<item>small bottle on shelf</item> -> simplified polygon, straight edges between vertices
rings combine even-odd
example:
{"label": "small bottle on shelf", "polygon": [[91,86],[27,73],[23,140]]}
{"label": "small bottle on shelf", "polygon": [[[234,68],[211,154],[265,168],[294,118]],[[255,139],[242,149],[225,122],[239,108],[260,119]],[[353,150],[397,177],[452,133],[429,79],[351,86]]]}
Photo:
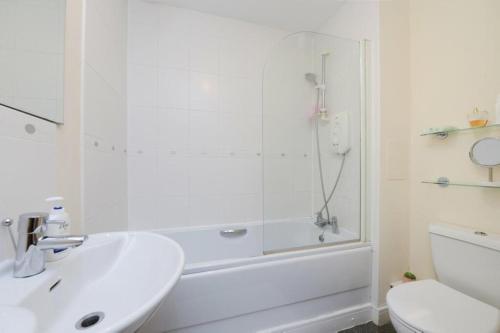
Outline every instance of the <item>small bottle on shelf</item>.
{"label": "small bottle on shelf", "polygon": [[468,115],[468,121],[471,128],[475,128],[482,127],[486,126],[488,122],[488,112],[486,111],[481,111],[476,106],[472,112],[472,113]]}

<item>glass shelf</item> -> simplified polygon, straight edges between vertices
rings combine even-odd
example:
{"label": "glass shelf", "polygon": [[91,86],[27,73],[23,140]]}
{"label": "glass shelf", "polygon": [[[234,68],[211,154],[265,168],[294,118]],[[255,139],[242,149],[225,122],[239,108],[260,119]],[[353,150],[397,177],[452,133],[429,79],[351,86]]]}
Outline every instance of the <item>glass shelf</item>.
{"label": "glass shelf", "polygon": [[480,130],[496,128],[500,128],[500,124],[493,124],[481,127],[470,128],[472,127],[461,128],[449,127],[451,128],[441,130],[437,130],[428,132],[421,133],[420,136],[424,136],[433,135],[445,138],[446,137],[451,133],[455,133],[471,131],[476,131]]}
{"label": "glass shelf", "polygon": [[427,181],[427,180],[422,181],[422,183],[427,184],[431,184],[438,185],[442,187],[455,186],[469,187],[484,188],[496,188],[500,189],[500,182],[489,182],[485,181],[481,182],[480,181],[476,182],[464,182],[460,181],[456,182],[452,181],[445,177],[441,177],[440,179],[434,180]]}

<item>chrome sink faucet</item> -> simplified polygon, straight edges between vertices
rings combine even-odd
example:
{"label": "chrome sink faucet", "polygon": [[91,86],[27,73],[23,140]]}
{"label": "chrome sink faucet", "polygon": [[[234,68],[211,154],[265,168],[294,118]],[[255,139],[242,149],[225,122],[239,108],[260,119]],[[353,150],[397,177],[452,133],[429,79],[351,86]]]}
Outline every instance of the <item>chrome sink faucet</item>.
{"label": "chrome sink faucet", "polygon": [[74,247],[80,246],[87,239],[87,235],[75,236],[67,236],[49,237],[45,236],[47,225],[48,213],[28,213],[20,215],[18,225],[18,239],[16,247],[16,253],[14,265],[14,277],[21,278],[37,275],[45,270],[45,250]]}

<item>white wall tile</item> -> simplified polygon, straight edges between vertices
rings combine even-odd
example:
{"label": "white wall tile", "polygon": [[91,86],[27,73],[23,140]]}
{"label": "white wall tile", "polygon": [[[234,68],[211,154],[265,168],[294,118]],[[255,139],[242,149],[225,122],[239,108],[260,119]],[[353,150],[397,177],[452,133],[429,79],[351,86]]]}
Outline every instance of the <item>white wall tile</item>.
{"label": "white wall tile", "polygon": [[158,50],[158,63],[161,68],[170,68],[189,69],[189,54],[190,50],[189,45],[189,33],[185,31],[172,29],[172,30],[162,30],[160,32]]}
{"label": "white wall tile", "polygon": [[147,195],[129,195],[128,210],[129,229],[134,230],[154,229],[158,224],[162,216],[159,214],[160,210],[157,196],[153,196],[149,194]]}
{"label": "white wall tile", "polygon": [[[38,119],[6,108],[0,107],[0,137],[5,137],[16,138],[24,140],[42,143],[55,144],[56,140],[55,133],[56,128],[54,124],[44,121]],[[35,130],[34,134],[26,132],[26,125],[32,126]]]}
{"label": "white wall tile", "polygon": [[158,113],[159,113],[157,108],[136,106],[130,106],[128,112],[128,141],[131,146],[139,149],[148,150],[155,149],[158,145],[160,126]]}
{"label": "white wall tile", "polygon": [[189,73],[187,70],[173,69],[160,69],[159,74],[158,103],[160,107],[167,108],[178,108],[187,109],[189,101]]}
{"label": "white wall tile", "polygon": [[240,115],[235,113],[221,113],[219,117],[219,132],[220,148],[225,152],[247,152],[252,154],[260,152],[261,132],[261,121],[259,117],[253,116]]}
{"label": "white wall tile", "polygon": [[203,225],[218,224],[222,221],[224,216],[223,211],[224,204],[223,197],[219,195],[194,195],[190,197],[189,216],[189,224],[194,226],[195,225]]}
{"label": "white wall tile", "polygon": [[264,193],[263,198],[263,213],[264,221],[291,218],[291,208],[293,204],[292,197],[292,193],[288,192],[284,192],[280,193]]}
{"label": "white wall tile", "polygon": [[191,111],[190,117],[189,138],[189,149],[194,152],[215,153],[217,152],[219,147],[218,144],[218,114],[215,112]]}
{"label": "white wall tile", "polygon": [[[196,21],[201,22],[196,19],[196,15],[202,16],[206,14],[195,12],[191,10],[178,7],[174,7],[166,5],[160,5],[150,2],[154,10],[157,14],[159,19],[159,23],[158,27],[160,31],[160,34],[165,34],[177,32],[189,33],[193,30],[195,30]],[[141,0],[133,0],[136,1],[143,1]]]}
{"label": "white wall tile", "polygon": [[261,160],[252,157],[246,158],[234,157],[232,158],[226,158],[223,162],[223,169],[218,171],[223,173],[223,180],[219,183],[224,186],[222,189],[222,193],[227,194],[256,194],[261,192]]}
{"label": "white wall tile", "polygon": [[262,42],[258,40],[242,38],[234,39],[221,39],[220,50],[220,73],[224,75],[235,76],[260,78],[262,75],[262,71],[269,48],[262,47]]}
{"label": "white wall tile", "polygon": [[293,184],[292,180],[293,172],[293,163],[291,159],[285,157],[283,158],[275,157],[277,158],[269,157],[266,161],[264,168],[264,193],[280,193],[282,192],[289,193],[293,192]]}
{"label": "white wall tile", "polygon": [[251,210],[253,209],[254,204],[252,196],[238,195],[232,195],[224,197],[223,204],[223,216],[224,222],[234,223],[237,222],[245,222],[249,221],[252,214]]}
{"label": "white wall tile", "polygon": [[130,27],[141,25],[148,25],[158,27],[160,19],[160,13],[158,9],[158,6],[151,2],[140,0],[128,0],[128,23]]}
{"label": "white wall tile", "polygon": [[159,196],[165,196],[174,195],[187,196],[189,193],[189,167],[190,159],[170,155],[167,153],[165,154],[159,154],[158,159],[158,175],[156,180],[158,183]]}
{"label": "white wall tile", "polygon": [[167,150],[173,153],[186,153],[189,146],[189,110],[181,109],[164,109],[162,108],[158,110],[158,119],[157,123],[158,131],[158,146],[163,150]]}
{"label": "white wall tile", "polygon": [[[20,214],[32,211],[47,211],[45,198],[56,195],[56,175],[55,171],[56,149],[55,145],[56,131],[56,125],[32,117],[0,106],[0,149],[4,163],[0,165],[0,189],[0,221],[8,217],[16,220]],[[6,259],[13,259],[14,253],[6,228],[0,228],[0,262]],[[29,135],[24,128],[28,124],[35,127],[35,133]],[[16,224],[12,230],[16,231]]]}
{"label": "white wall tile", "polygon": [[236,40],[224,40],[221,42],[220,53],[220,70],[223,75],[234,76],[241,76],[245,77],[249,74],[247,68],[247,62],[254,61],[250,59],[250,54],[246,51],[251,48]]}
{"label": "white wall tile", "polygon": [[189,222],[190,215],[189,198],[186,196],[181,196],[175,195],[173,196],[160,196],[158,201],[159,201],[158,217],[156,219],[156,223],[152,228],[159,229],[164,229],[166,225],[174,227],[181,227],[186,226]]}
{"label": "white wall tile", "polygon": [[241,222],[245,222],[262,221],[262,200],[260,195],[233,195],[229,196],[225,196],[223,210],[224,217],[224,221],[228,223]]}
{"label": "white wall tile", "polygon": [[[110,2],[96,1],[87,1],[85,20],[85,62],[96,70],[101,76],[106,81],[120,94],[125,95],[126,89],[126,71],[122,70],[126,66],[127,42],[127,2],[122,0]],[[112,6],[113,10],[109,9],[107,5]],[[118,21],[117,17],[122,20]]]}
{"label": "white wall tile", "polygon": [[218,79],[217,75],[208,74],[197,72],[191,72],[190,79],[190,108],[194,110],[215,111],[218,109]]}
{"label": "white wall tile", "polygon": [[136,175],[128,180],[128,186],[129,192],[135,196],[150,196],[152,199],[158,195],[158,163],[156,154],[130,154],[128,158],[128,173]]}
{"label": "white wall tile", "polygon": [[246,204],[248,204],[248,221],[264,221],[263,208],[263,197],[262,192],[261,190],[258,194],[250,195],[247,196],[248,200],[247,198]]}
{"label": "white wall tile", "polygon": [[261,97],[262,93],[260,80],[256,79],[245,78],[230,76],[220,76],[220,110],[223,112],[239,113],[260,115],[262,106],[261,101],[262,101]]}
{"label": "white wall tile", "polygon": [[196,11],[186,10],[182,11],[177,11],[176,16],[181,15],[185,15],[184,17],[186,18],[190,25],[191,32],[195,34],[203,34],[209,36],[221,36],[225,30],[233,27],[232,23],[234,20],[229,19],[217,16]]}
{"label": "white wall tile", "polygon": [[129,65],[128,74],[128,105],[141,106],[156,107],[158,102],[158,72],[155,68],[151,66]]}
{"label": "white wall tile", "polygon": [[202,34],[192,34],[190,44],[191,45],[190,52],[190,66],[193,71],[196,71],[215,75],[218,74],[219,60],[219,39],[208,35]]}
{"label": "white wall tile", "polygon": [[293,172],[292,170],[293,178],[293,185],[294,191],[299,192],[310,192],[312,189],[312,174],[311,169],[312,171],[313,162],[311,158],[313,156],[309,155],[306,157],[300,157],[294,160],[293,165]]}
{"label": "white wall tile", "polygon": [[[248,23],[169,6],[132,0],[129,4],[129,27],[141,27],[128,38],[135,39],[134,35],[153,28],[152,35],[158,36],[157,64],[152,66],[138,66],[134,58],[147,59],[150,55],[133,55],[129,60],[129,147],[130,151],[128,176],[129,186],[130,224],[133,229],[145,229],[257,220],[262,218],[261,116],[262,108],[261,73],[264,59],[273,41],[278,40],[287,33]],[[141,203],[165,218],[158,220],[154,216],[140,217]],[[146,106],[157,111],[156,121],[147,113],[138,112]],[[149,154],[155,154],[157,161],[153,162]],[[146,23],[148,15],[153,19]],[[156,140],[152,134],[156,130]]]}
{"label": "white wall tile", "polygon": [[[83,164],[83,211],[84,231],[88,233],[123,230],[128,229],[127,166],[127,158],[125,153],[127,145],[127,81],[127,1],[121,0],[106,1],[88,0],[85,9],[85,48],[84,59],[85,65],[83,99],[83,127],[84,141]],[[146,66],[137,66],[137,71],[131,71],[132,79],[129,86],[137,88],[131,90],[144,93],[143,95],[131,94],[135,106],[156,106],[156,95],[157,84],[154,79],[158,74],[154,71],[148,72]],[[140,46],[145,54],[149,52],[155,54],[154,50],[145,50],[148,46],[147,41],[143,41],[136,35],[145,35],[144,31],[137,31],[134,40],[135,45]],[[142,128],[138,123],[133,132],[137,132]],[[139,61],[139,54],[134,53],[135,60]],[[136,108],[132,114],[140,112]],[[136,190],[137,185],[133,184]]]}
{"label": "white wall tile", "polygon": [[145,65],[156,66],[158,62],[158,46],[159,42],[158,33],[158,29],[154,26],[143,24],[138,24],[132,27],[129,27],[128,40],[128,62],[141,65]]}
{"label": "white wall tile", "polygon": [[165,6],[153,6],[160,19],[158,27],[159,43],[159,66],[162,68],[172,68],[189,69],[189,60],[191,28],[191,19],[192,21],[191,11]]}
{"label": "white wall tile", "polygon": [[224,160],[220,158],[211,158],[207,157],[203,158],[192,158],[189,167],[189,175],[190,173],[189,190],[190,194],[195,195],[211,195],[222,194],[223,190],[224,182],[226,178],[224,171]]}
{"label": "white wall tile", "polygon": [[97,233],[101,232],[104,228],[106,232],[123,231],[124,229],[124,221],[127,221],[128,215],[123,207],[127,204],[119,202],[105,207],[96,215],[87,218],[85,222],[85,229],[87,233]]}
{"label": "white wall tile", "polygon": [[[288,214],[293,217],[311,217],[315,212],[313,207],[312,196],[310,191],[306,191],[302,192],[298,191],[294,191],[290,198],[291,202],[290,210]],[[320,207],[315,207],[316,211]]]}
{"label": "white wall tile", "polygon": [[116,121],[115,113],[124,113],[122,102],[123,98],[105,81],[101,77],[93,68],[86,64],[84,67],[84,90],[85,94],[84,103],[84,130],[86,134],[92,135],[108,141],[113,141],[113,133],[119,129],[119,125]]}

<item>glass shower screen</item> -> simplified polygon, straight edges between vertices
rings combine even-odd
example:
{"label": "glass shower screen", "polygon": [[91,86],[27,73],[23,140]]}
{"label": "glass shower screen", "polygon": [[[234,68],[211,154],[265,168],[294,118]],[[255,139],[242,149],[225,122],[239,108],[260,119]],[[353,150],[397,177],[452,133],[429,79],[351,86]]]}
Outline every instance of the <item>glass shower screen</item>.
{"label": "glass shower screen", "polygon": [[264,221],[263,228],[264,254],[288,250],[329,245],[359,240],[361,232],[362,208],[362,178],[364,117],[362,103],[362,54],[360,42],[312,32],[299,32],[284,38],[271,52],[263,72],[263,192]]}

